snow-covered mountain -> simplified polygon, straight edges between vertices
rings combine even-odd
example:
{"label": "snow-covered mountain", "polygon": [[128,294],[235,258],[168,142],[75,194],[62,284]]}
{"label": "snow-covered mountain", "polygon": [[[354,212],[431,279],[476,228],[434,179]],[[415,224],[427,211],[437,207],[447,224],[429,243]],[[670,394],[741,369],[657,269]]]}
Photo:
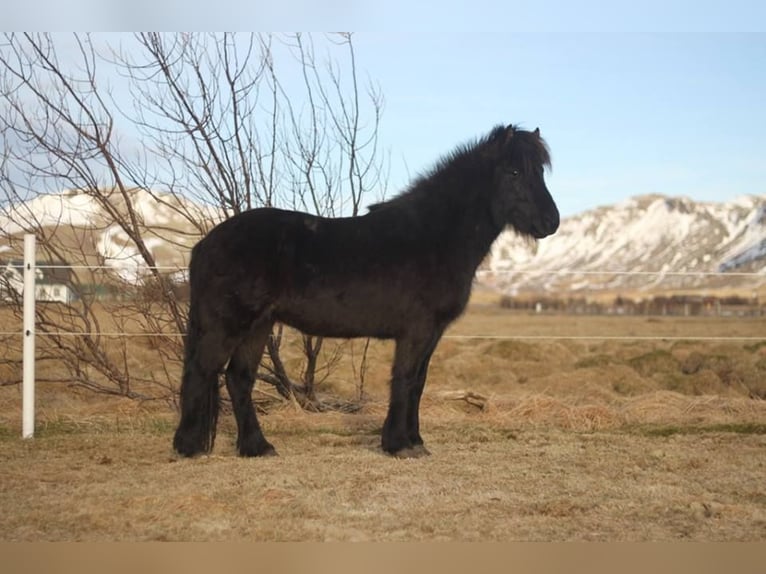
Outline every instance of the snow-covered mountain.
{"label": "snow-covered mountain", "polygon": [[110,200],[108,210],[91,195],[75,190],[68,190],[61,193],[40,195],[28,202],[0,207],[0,259],[20,258],[21,254],[21,237],[26,230],[46,235],[51,244],[56,245],[56,256],[64,258],[72,265],[96,265],[111,268],[122,279],[133,282],[147,273],[145,261],[133,241],[117,220],[129,221],[135,217],[145,246],[155,259],[157,265],[170,268],[187,266],[190,248],[213,223],[224,217],[214,209],[172,194],[151,192],[141,189],[130,189],[125,197],[119,191],[101,192]]}
{"label": "snow-covered mountain", "polygon": [[[766,285],[766,196],[744,196],[728,203],[700,202],[685,198],[650,195],[634,197],[616,205],[597,208],[563,220],[557,234],[535,243],[522,239],[509,230],[497,239],[479,274],[479,282],[509,294],[545,292],[562,296],[587,296],[600,293],[640,294],[684,290],[734,290],[743,294]],[[61,246],[70,264],[109,265],[124,279],[136,280],[143,260],[123,229],[115,223],[115,215],[127,216],[125,199],[114,191],[110,212],[85,193],[69,191],[58,194],[42,195],[27,203],[0,208],[0,260],[20,256],[21,234],[34,221]],[[160,266],[187,266],[190,248],[208,227],[223,216],[215,210],[168,194],[134,190],[129,193],[135,216],[144,229],[144,242]]]}
{"label": "snow-covered mountain", "polygon": [[598,291],[634,293],[687,290],[730,289],[745,291],[766,285],[766,196],[744,196],[728,203],[700,202],[686,198],[646,195],[632,198],[615,205],[597,208],[563,220],[557,234],[532,244],[509,232],[504,233],[496,242],[480,276],[482,282],[510,294],[541,291],[578,296]]}

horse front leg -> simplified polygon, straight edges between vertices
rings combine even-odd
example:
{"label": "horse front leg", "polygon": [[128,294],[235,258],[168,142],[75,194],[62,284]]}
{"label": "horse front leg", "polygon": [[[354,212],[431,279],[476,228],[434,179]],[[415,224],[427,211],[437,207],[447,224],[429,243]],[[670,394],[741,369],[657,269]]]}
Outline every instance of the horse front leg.
{"label": "horse front leg", "polygon": [[381,445],[384,451],[398,458],[415,458],[428,454],[419,433],[419,403],[425,381],[428,362],[439,337],[428,336],[419,338],[406,338],[397,340],[394,362],[392,370],[389,410],[383,427]]}
{"label": "horse front leg", "polygon": [[410,389],[407,413],[407,432],[413,449],[418,452],[418,456],[426,456],[431,454],[424,445],[424,442],[420,434],[419,413],[420,402],[425,386],[430,360],[441,337],[443,331],[439,330],[433,337],[431,343],[418,368],[417,376],[415,382]]}
{"label": "horse front leg", "polygon": [[424,442],[420,434],[419,413],[420,402],[425,385],[426,377],[431,353],[425,358],[419,370],[418,375],[414,383],[410,389],[407,413],[407,431],[409,439],[413,449],[418,452],[418,456],[426,456],[431,454],[424,445]]}

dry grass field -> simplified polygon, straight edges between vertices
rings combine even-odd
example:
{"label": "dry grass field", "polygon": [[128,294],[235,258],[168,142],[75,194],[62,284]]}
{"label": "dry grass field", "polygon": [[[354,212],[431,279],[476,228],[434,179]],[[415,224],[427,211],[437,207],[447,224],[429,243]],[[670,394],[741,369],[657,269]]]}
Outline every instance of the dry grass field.
{"label": "dry grass field", "polygon": [[[191,460],[179,459],[170,449],[176,414],[170,405],[85,394],[60,385],[39,385],[36,439],[20,440],[20,387],[0,385],[0,541],[284,540],[437,540],[766,541],[766,320],[762,318],[570,317],[513,313],[479,302],[451,329],[434,356],[422,408],[423,434],[432,457],[400,461],[383,455],[377,445],[386,406],[386,382],[392,349],[391,343],[373,343],[362,408],[352,414],[339,412],[308,413],[289,403],[271,404],[261,421],[281,456],[267,459],[241,459],[234,455],[232,415],[223,413],[214,454]],[[354,401],[358,391],[349,367],[342,363],[320,387],[322,398]],[[748,340],[690,340],[711,336],[753,338]],[[472,338],[468,335],[494,335],[499,338]]]}

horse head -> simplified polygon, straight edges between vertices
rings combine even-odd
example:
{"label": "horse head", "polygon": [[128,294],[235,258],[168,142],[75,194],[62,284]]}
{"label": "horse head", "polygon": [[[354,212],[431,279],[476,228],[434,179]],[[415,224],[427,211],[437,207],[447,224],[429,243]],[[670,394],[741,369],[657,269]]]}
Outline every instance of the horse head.
{"label": "horse head", "polygon": [[506,127],[498,127],[489,136],[487,145],[494,167],[494,183],[490,205],[492,220],[500,227],[510,226],[520,233],[538,239],[551,235],[558,229],[560,218],[558,209],[545,184],[544,175],[545,167],[550,167],[550,155],[546,144],[540,135],[539,128],[529,132],[510,125]]}

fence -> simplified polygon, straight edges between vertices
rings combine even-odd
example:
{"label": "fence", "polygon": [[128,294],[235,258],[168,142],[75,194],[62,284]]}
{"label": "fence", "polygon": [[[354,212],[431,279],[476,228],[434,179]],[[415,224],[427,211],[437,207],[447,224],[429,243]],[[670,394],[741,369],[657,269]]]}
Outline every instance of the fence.
{"label": "fence", "polygon": [[[35,340],[37,336],[35,326],[35,305],[37,296],[36,281],[37,272],[41,269],[108,269],[108,266],[62,265],[37,265],[35,235],[27,234],[24,239],[23,284],[23,321],[22,434],[23,438],[32,438],[34,434],[35,410]],[[625,336],[583,335],[525,335],[521,336],[484,334],[466,335],[447,334],[444,339],[515,339],[538,340],[679,340],[714,341],[763,341],[766,337],[722,336],[641,336],[631,335]],[[644,276],[648,277],[713,276],[757,277],[766,280],[766,272],[754,273],[730,272],[723,273],[707,272],[686,272],[610,271],[606,272],[554,270],[550,271],[536,270],[533,272],[511,271],[515,274],[522,275],[526,273],[560,275],[595,275],[599,274]],[[164,333],[126,332],[88,332],[50,332],[43,334],[49,336],[75,336],[97,335],[115,337],[136,337],[169,336],[182,337],[183,333]],[[180,271],[175,267],[156,267],[155,269],[170,271]],[[497,272],[483,273],[479,271],[478,276]],[[0,335],[12,335],[16,333],[0,333]]]}
{"label": "fence", "polygon": [[23,361],[22,434],[23,438],[32,438],[34,434],[35,362],[35,268],[36,252],[35,237],[32,233],[24,236],[23,307]]}

